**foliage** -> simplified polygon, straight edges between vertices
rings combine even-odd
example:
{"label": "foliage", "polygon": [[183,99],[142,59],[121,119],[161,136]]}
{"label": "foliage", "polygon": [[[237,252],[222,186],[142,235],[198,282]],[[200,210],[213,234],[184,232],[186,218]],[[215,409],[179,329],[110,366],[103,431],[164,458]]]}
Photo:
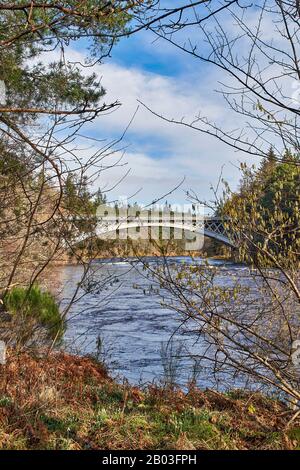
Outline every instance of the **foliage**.
{"label": "foliage", "polygon": [[[300,245],[300,163],[297,145],[290,151],[285,151],[280,154],[272,148],[267,153],[257,150],[257,140],[252,146],[242,132],[239,138],[233,139],[232,134],[220,130],[212,123],[213,132],[222,140],[233,141],[237,149],[246,144],[249,155],[254,150],[263,157],[260,167],[241,165],[242,178],[239,190],[233,193],[226,182],[222,199],[216,201],[217,215],[222,216],[226,232],[235,244],[238,260],[248,264],[238,274],[229,267],[226,271],[226,281],[222,269],[208,264],[188,263],[172,268],[166,262],[152,274],[161,285],[163,305],[177,312],[185,326],[198,334],[201,347],[198,357],[203,373],[214,385],[238,383],[249,389],[261,388],[271,393],[280,393],[295,412],[299,414],[300,399],[299,386],[299,369],[292,359],[295,341],[299,340],[300,322],[300,292],[299,279]],[[248,80],[243,91],[238,88],[242,104],[234,109],[250,117],[244,106],[247,100],[243,99],[249,85]],[[198,126],[209,121],[201,117],[189,126],[201,130]],[[214,60],[219,61],[224,49],[216,46]],[[239,65],[235,60],[230,68],[240,71]],[[221,31],[222,38],[227,41],[226,33]],[[250,87],[250,92],[255,94],[256,89]],[[210,38],[210,44],[214,45],[214,39]],[[253,407],[247,410],[255,414]]]}
{"label": "foliage", "polygon": [[[298,6],[293,1],[242,5],[236,2],[227,9],[221,4],[217,19],[206,21],[200,13],[193,22],[178,20],[175,31],[170,24],[157,26],[159,37],[205,65],[214,66],[222,75],[220,92],[233,116],[220,124],[199,112],[196,117],[181,119],[163,116],[158,112],[153,113],[168,122],[209,134],[240,153],[244,153],[252,162],[260,156],[263,160],[259,169],[241,164],[242,182],[239,192],[233,194],[227,184],[221,205],[216,202],[219,214],[224,215],[225,229],[237,247],[239,259],[249,263],[238,280],[235,273],[222,284],[222,271],[208,266],[195,266],[192,273],[189,264],[170,274],[165,267],[157,276],[170,295],[169,306],[197,331],[204,351],[199,357],[217,383],[228,378],[237,381],[241,380],[245,387],[264,387],[270,391],[279,390],[295,409],[295,416],[299,415],[300,398],[299,387],[299,368],[293,361],[294,341],[299,340],[300,322],[300,296],[299,273],[300,246],[299,129],[299,94],[294,85],[299,81],[299,54],[300,28],[298,20]],[[199,34],[189,40],[196,22]],[[218,200],[218,186],[214,194]],[[210,209],[215,204],[208,202]]]}
{"label": "foliage", "polygon": [[8,292],[4,298],[4,305],[8,312],[16,316],[21,316],[25,322],[29,318],[34,318],[37,322],[48,330],[49,334],[52,338],[59,337],[63,334],[64,328],[64,323],[60,313],[59,308],[52,294],[43,291],[36,285],[29,288],[14,287]]}
{"label": "foliage", "polygon": [[[113,144],[98,150],[87,158],[77,155],[78,146],[72,147],[78,133],[86,122],[90,122],[101,112],[116,107],[117,103],[106,104],[101,101],[105,93],[98,76],[90,71],[91,60],[100,62],[102,57],[109,53],[119,34],[124,34],[137,3],[118,1],[112,4],[102,1],[67,1],[58,3],[46,2],[2,2],[0,6],[0,80],[5,84],[5,101],[0,103],[0,237],[2,242],[0,249],[1,267],[0,296],[11,295],[11,285],[26,285],[46,274],[50,262],[67,259],[67,250],[73,254],[74,239],[82,232],[90,234],[94,228],[95,201],[90,201],[90,195],[87,189],[87,174],[92,166],[94,178],[101,172],[106,151],[112,153]],[[81,38],[83,62],[75,60],[68,58],[68,51]],[[44,323],[49,320],[43,312],[43,318],[38,318]],[[77,260],[81,259],[80,254],[76,252]]]}
{"label": "foliage", "polygon": [[[266,208],[273,212],[276,212],[276,203],[279,202],[279,211],[287,215],[292,218],[299,209],[300,168],[300,166],[291,162],[286,162],[277,165],[275,169],[271,172],[266,180],[261,202],[262,207]],[[280,194],[280,200],[278,197]]]}
{"label": "foliage", "polygon": [[299,444],[296,421],[290,430],[285,431],[289,416],[286,406],[278,400],[265,397],[259,393],[248,393],[244,391],[232,395],[209,391],[201,391],[192,387],[185,393],[175,389],[171,390],[153,386],[143,389],[115,383],[107,374],[102,365],[88,358],[59,354],[36,358],[27,354],[15,357],[12,350],[6,366],[0,378],[0,393],[2,397],[0,411],[0,449],[7,449],[117,449],[191,449],[295,449]]}
{"label": "foliage", "polygon": [[[105,2],[99,1],[80,2],[76,1],[63,1],[58,5],[54,4],[44,5],[34,2],[29,7],[20,8],[16,3],[7,8],[2,4],[0,14],[0,45],[1,49],[0,68],[0,78],[6,84],[7,96],[6,109],[20,109],[23,119],[29,119],[28,112],[31,108],[34,117],[34,109],[51,110],[58,110],[64,105],[66,109],[88,107],[96,103],[104,95],[104,91],[94,74],[88,75],[82,71],[78,64],[68,64],[64,58],[64,49],[83,36],[89,45],[90,55],[105,54],[105,49],[109,50],[117,33],[125,32],[126,25],[131,17],[129,11],[133,4],[126,5],[127,2],[117,2],[114,8]],[[47,51],[58,49],[62,52],[61,57],[47,65],[37,61],[39,57]]]}
{"label": "foliage", "polygon": [[300,257],[300,238],[299,234],[300,218],[299,206],[300,202],[300,167],[298,157],[292,157],[276,164],[274,160],[263,162],[258,172],[242,164],[241,168],[243,176],[239,192],[233,193],[227,188],[219,211],[228,221],[228,230],[236,234],[240,259],[258,266],[289,267],[298,266]]}
{"label": "foliage", "polygon": [[[27,7],[21,8],[18,2],[9,4],[6,9],[4,4],[1,9],[0,36],[1,44],[13,44],[17,43],[23,46],[30,46],[32,51],[34,51],[47,45],[53,46],[58,40],[67,45],[69,38],[77,39],[82,36],[89,37],[93,40],[94,47],[103,48],[103,43],[109,40],[108,36],[123,30],[126,23],[131,15],[126,11],[134,6],[134,2],[116,1],[113,6],[108,2],[96,0],[82,2],[75,0],[64,1],[59,4],[53,3],[42,5],[38,2],[32,2],[31,11]],[[30,15],[29,19],[27,15],[27,11]],[[39,41],[34,41],[38,37]]]}
{"label": "foliage", "polygon": [[[88,169],[98,164],[105,157],[105,150],[97,149],[89,162],[82,163],[82,156],[78,157],[72,144],[83,124],[92,121],[101,111],[114,108],[118,103],[105,104],[100,102],[105,93],[98,77],[89,71],[89,60],[97,55],[97,61],[109,51],[117,39],[116,34],[124,33],[136,2],[115,1],[113,6],[103,1],[80,2],[76,0],[57,3],[23,2],[2,2],[0,6],[0,79],[5,85],[5,101],[0,103],[0,195],[1,279],[0,288],[1,298],[14,283],[25,285],[41,275],[53,259],[66,257],[67,246],[72,252],[72,243],[79,230],[88,231],[94,229],[89,212],[96,212],[86,190]],[[83,38],[83,63],[67,59],[67,51],[79,38]],[[72,184],[76,191],[70,192]],[[96,177],[95,167],[92,173]]]}

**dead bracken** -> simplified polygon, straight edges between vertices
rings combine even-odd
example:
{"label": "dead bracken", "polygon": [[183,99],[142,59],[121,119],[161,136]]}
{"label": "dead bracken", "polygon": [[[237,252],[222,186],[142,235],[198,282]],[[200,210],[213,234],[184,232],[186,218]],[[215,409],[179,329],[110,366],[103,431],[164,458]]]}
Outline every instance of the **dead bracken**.
{"label": "dead bracken", "polygon": [[0,449],[7,449],[197,449],[296,449],[300,447],[300,434],[299,421],[286,428],[292,414],[283,402],[259,394],[235,390],[225,394],[210,390],[202,391],[192,386],[187,393],[175,388],[161,388],[153,386],[144,389],[118,383],[110,378],[105,368],[92,358],[75,356],[63,353],[56,353],[51,355],[27,353],[17,354],[10,349],[6,365],[1,365],[0,384]]}

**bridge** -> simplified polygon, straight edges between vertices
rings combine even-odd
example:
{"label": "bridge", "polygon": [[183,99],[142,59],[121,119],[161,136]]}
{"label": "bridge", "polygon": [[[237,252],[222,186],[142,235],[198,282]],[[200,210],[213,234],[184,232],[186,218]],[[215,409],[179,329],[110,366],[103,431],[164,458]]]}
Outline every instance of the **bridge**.
{"label": "bridge", "polygon": [[[124,209],[109,208],[98,211],[98,222],[96,231],[96,235],[100,238],[120,239],[137,238],[142,229],[147,229],[151,239],[157,238],[157,229],[160,229],[160,239],[182,239],[184,232],[189,232],[196,235],[208,237],[231,247],[236,247],[235,239],[225,230],[223,218],[215,217],[211,217],[191,211],[187,212],[157,211],[146,210],[141,211]],[[173,233],[176,229],[176,234]]]}

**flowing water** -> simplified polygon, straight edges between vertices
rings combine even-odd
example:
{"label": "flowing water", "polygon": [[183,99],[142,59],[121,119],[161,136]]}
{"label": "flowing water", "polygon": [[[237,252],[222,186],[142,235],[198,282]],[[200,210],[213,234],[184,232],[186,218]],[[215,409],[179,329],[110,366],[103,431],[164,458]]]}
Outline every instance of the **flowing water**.
{"label": "flowing water", "polygon": [[[162,380],[166,373],[175,374],[176,382],[181,385],[186,384],[193,372],[197,377],[197,383],[202,386],[208,385],[207,382],[201,383],[201,371],[197,371],[197,360],[189,357],[191,353],[195,355],[201,353],[203,347],[196,334],[187,325],[182,326],[177,313],[162,305],[162,299],[156,283],[148,277],[142,263],[137,260],[118,260],[118,259],[97,260],[93,265],[93,280],[87,280],[85,286],[90,293],[79,292],[80,296],[69,312],[67,328],[64,347],[74,352],[94,354],[98,351],[108,364],[113,375],[126,379],[132,383],[146,383]],[[80,281],[83,272],[81,266],[65,266],[62,273],[63,280],[62,304],[72,297],[75,288]],[[215,260],[209,260],[209,264],[218,267],[218,282],[225,286],[232,282],[232,278],[239,278],[247,268],[241,265]],[[169,263],[203,263],[202,258],[175,257],[167,259]],[[159,258],[147,258],[150,267],[154,267],[160,262]],[[95,280],[102,280],[103,287],[99,289]],[[171,362],[167,358],[173,356]],[[173,339],[169,342],[171,335]]]}

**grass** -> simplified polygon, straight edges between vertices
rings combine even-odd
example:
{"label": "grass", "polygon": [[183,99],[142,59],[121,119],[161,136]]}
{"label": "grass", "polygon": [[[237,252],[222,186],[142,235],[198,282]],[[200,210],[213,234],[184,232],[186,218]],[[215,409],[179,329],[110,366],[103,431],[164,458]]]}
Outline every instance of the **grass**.
{"label": "grass", "polygon": [[60,313],[59,308],[54,297],[51,293],[42,291],[38,285],[34,285],[30,288],[14,287],[8,292],[4,298],[4,305],[7,311],[13,315],[21,315],[26,318],[34,318],[39,324],[47,329],[51,337],[58,337],[62,335],[64,330],[64,325]]}
{"label": "grass", "polygon": [[104,367],[93,359],[74,356],[61,353],[45,358],[23,353],[14,357],[14,351],[9,351],[8,363],[0,368],[0,449],[150,449],[297,449],[300,445],[300,426],[294,423],[292,429],[286,430],[286,425],[291,416],[283,403],[256,393],[252,394],[241,391],[223,394],[210,390],[202,391],[192,387],[187,394],[175,389],[165,389],[152,386],[143,390],[127,385],[118,384],[109,377]]}

